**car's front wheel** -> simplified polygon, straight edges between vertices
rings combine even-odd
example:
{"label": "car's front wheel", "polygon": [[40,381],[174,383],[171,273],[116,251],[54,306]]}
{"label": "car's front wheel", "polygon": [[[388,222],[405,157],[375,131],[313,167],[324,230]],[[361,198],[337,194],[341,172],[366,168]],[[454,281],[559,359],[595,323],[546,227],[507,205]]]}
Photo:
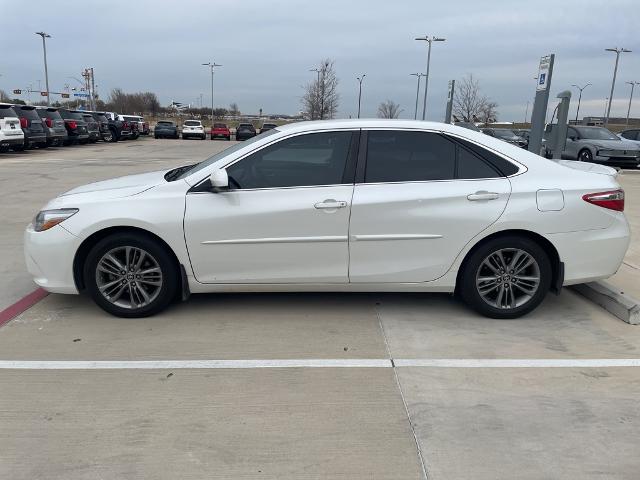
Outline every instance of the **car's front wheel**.
{"label": "car's front wheel", "polygon": [[578,160],[584,162],[591,162],[593,161],[593,157],[591,151],[588,149],[584,149],[579,152],[578,156]]}
{"label": "car's front wheel", "polygon": [[527,237],[515,236],[505,236],[492,239],[481,245],[466,259],[460,278],[459,291],[465,302],[475,310],[488,317],[501,319],[516,318],[531,312],[543,301],[551,285],[552,269],[548,255],[540,245]]}
{"label": "car's front wheel", "polygon": [[135,233],[120,233],[109,236],[99,242],[90,250],[84,265],[84,278],[87,291],[98,305],[107,312],[117,316],[130,318],[150,316],[165,309],[175,298],[179,283],[179,271],[175,260],[164,246],[149,236]]}

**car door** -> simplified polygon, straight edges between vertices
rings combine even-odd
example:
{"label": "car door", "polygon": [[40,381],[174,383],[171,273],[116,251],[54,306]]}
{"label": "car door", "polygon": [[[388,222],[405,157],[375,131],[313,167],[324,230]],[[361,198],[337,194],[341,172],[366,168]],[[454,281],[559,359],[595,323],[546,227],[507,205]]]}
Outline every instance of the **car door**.
{"label": "car door", "polygon": [[[510,182],[498,168],[477,153],[483,149],[471,143],[463,144],[437,132],[389,130],[371,130],[363,134],[361,150],[367,153],[360,156],[352,207],[350,229],[350,282],[355,283],[385,283],[426,282],[442,276],[452,265],[456,257],[471,239],[498,219],[506,206],[511,190]],[[366,164],[362,167],[362,157],[366,155]],[[501,158],[512,167],[517,171],[517,167]],[[485,150],[487,157],[494,154]]]}
{"label": "car door", "polygon": [[301,134],[288,137],[258,150],[225,167],[229,177],[230,189],[216,193],[209,191],[187,193],[184,224],[185,238],[194,274],[197,280],[206,283],[348,283],[348,227],[353,189],[353,175],[359,132],[344,130]]}
{"label": "car door", "polygon": [[565,146],[562,157],[570,159],[577,159],[579,149],[581,144],[579,134],[576,129],[569,127],[567,129],[567,136]]}

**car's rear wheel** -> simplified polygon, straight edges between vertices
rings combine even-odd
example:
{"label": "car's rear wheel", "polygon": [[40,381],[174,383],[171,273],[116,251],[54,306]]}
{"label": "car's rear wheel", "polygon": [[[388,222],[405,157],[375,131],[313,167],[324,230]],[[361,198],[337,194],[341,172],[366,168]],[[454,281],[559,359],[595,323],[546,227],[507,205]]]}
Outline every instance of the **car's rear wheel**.
{"label": "car's rear wheel", "polygon": [[531,312],[543,301],[551,284],[552,270],[548,256],[542,247],[531,239],[521,236],[505,236],[492,239],[481,245],[466,259],[461,275],[459,288],[461,296],[470,307],[488,317],[501,319],[516,318]]}
{"label": "car's rear wheel", "polygon": [[591,151],[588,149],[584,149],[579,152],[578,156],[578,160],[580,161],[587,162],[591,162],[593,161],[593,157]]}
{"label": "car's rear wheel", "polygon": [[104,310],[113,315],[130,318],[149,316],[159,312],[166,308],[175,298],[179,283],[179,272],[175,260],[165,248],[149,236],[133,233],[120,233],[107,237],[96,244],[89,253],[84,265],[84,279],[87,290],[96,303]]}

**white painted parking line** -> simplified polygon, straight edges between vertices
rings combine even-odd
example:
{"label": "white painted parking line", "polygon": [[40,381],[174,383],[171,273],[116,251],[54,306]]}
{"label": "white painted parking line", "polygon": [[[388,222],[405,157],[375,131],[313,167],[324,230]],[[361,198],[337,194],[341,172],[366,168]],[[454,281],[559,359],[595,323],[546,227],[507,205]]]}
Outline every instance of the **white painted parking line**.
{"label": "white painted parking line", "polygon": [[149,369],[247,369],[270,368],[380,368],[405,367],[458,368],[595,368],[618,367],[640,367],[640,358],[636,359],[393,359],[393,364],[391,359],[321,359],[223,360],[161,360],[119,361],[38,361],[6,360],[0,361],[0,369],[53,370]]}
{"label": "white painted parking line", "polygon": [[455,368],[589,368],[612,367],[640,367],[640,358],[636,359],[394,359],[395,367],[432,367]]}
{"label": "white painted parking line", "polygon": [[138,361],[18,361],[9,360],[0,361],[0,369],[58,370],[76,369],[80,370],[103,369],[246,369],[269,368],[362,368],[380,367],[389,368],[393,365],[389,359],[285,359],[263,360],[246,360],[168,360]]}

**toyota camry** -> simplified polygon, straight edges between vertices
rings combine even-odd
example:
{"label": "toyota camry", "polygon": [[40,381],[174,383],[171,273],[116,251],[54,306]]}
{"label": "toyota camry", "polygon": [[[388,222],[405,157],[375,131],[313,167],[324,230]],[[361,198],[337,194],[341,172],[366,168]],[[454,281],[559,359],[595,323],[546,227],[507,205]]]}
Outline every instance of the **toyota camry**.
{"label": "toyota camry", "polygon": [[496,318],[514,318],[532,311],[550,291],[558,294],[563,286],[610,277],[619,268],[629,244],[629,228],[624,213],[624,193],[617,182],[615,170],[605,166],[568,161],[554,162],[484,134],[447,124],[397,120],[340,120],[298,123],[278,127],[225,150],[204,161],[164,171],[122,177],[78,187],[51,200],[36,216],[25,232],[25,261],[37,284],[51,292],[70,294],[87,293],[105,311],[125,318],[152,315],[192,293],[217,292],[298,291],[454,292],[480,314]]}

